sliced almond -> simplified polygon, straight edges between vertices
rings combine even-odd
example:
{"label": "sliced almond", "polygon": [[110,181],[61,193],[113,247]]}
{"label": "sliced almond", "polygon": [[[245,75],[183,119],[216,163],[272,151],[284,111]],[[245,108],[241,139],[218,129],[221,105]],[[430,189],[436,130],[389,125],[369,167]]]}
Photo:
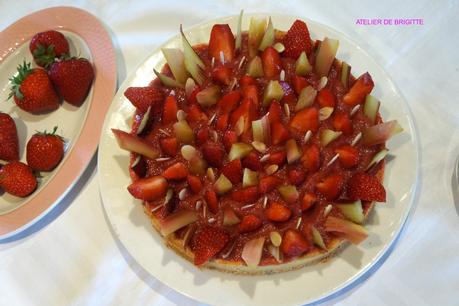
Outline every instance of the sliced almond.
{"label": "sliced almond", "polygon": [[282,241],[282,237],[279,232],[275,231],[271,231],[273,232],[270,232],[270,238],[271,242],[274,246],[279,247],[281,245]]}

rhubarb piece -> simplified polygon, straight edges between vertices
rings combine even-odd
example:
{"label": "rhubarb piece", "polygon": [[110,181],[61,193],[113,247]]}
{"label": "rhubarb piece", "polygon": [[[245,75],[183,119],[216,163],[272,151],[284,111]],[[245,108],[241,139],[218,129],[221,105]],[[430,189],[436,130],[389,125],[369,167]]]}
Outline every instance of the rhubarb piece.
{"label": "rhubarb piece", "polygon": [[196,156],[194,156],[189,162],[189,169],[190,173],[197,175],[201,175],[204,174],[207,168],[207,164],[205,160],[203,159],[198,155]]}
{"label": "rhubarb piece", "polygon": [[118,144],[121,149],[140,154],[151,159],[156,159],[159,155],[159,151],[150,143],[144,139],[132,134],[116,129],[112,129]]}
{"label": "rhubarb piece", "polygon": [[259,191],[261,194],[265,194],[273,190],[278,186],[282,184],[282,179],[278,178],[278,177],[270,175],[260,179],[258,189],[259,187]]}
{"label": "rhubarb piece", "polygon": [[202,90],[197,94],[196,98],[199,104],[204,107],[209,107],[216,104],[219,101],[220,97],[220,87],[216,85],[212,85]]}
{"label": "rhubarb piece", "polygon": [[153,70],[155,74],[164,86],[174,88],[184,88],[184,86],[180,83],[174,79],[164,74],[157,71],[158,70],[153,69]]}
{"label": "rhubarb piece", "polygon": [[253,203],[257,201],[259,196],[258,189],[257,187],[249,187],[242,189],[233,191],[231,195],[231,199],[238,202],[242,203],[247,204]]}
{"label": "rhubarb piece", "polygon": [[256,216],[252,214],[250,214],[243,217],[241,222],[239,223],[238,228],[240,233],[245,233],[250,232],[256,230],[262,225],[262,221]]}
{"label": "rhubarb piece", "polygon": [[358,244],[364,240],[368,237],[368,231],[362,226],[354,223],[350,221],[335,217],[330,216],[326,219],[325,224],[325,230],[329,232],[337,232],[341,234],[345,238],[355,244]]}
{"label": "rhubarb piece", "polygon": [[390,121],[372,126],[363,130],[362,135],[362,144],[366,146],[370,146],[384,143],[393,136],[403,131],[403,129],[397,121],[393,120],[394,121]]}
{"label": "rhubarb piece", "polygon": [[290,218],[292,213],[290,209],[285,205],[278,202],[272,202],[265,211],[265,214],[268,220],[278,222],[282,222],[286,221]]}
{"label": "rhubarb piece", "polygon": [[223,229],[218,227],[209,226],[205,226],[196,232],[193,238],[193,245],[195,246],[194,255],[194,264],[199,266],[205,263],[221,251],[222,251],[227,244],[231,236]]}
{"label": "rhubarb piece", "polygon": [[252,126],[253,140],[262,143],[269,143],[270,141],[270,126],[269,117],[265,115],[261,119],[253,121],[252,122]]}
{"label": "rhubarb piece", "polygon": [[349,220],[359,224],[362,224],[364,220],[364,215],[362,207],[362,204],[360,200],[351,203],[347,203],[337,204],[336,206],[342,213]]}
{"label": "rhubarb piece", "polygon": [[244,261],[248,267],[257,267],[260,262],[262,254],[264,242],[265,242],[265,238],[263,237],[259,237],[261,238],[257,238],[247,241],[249,242],[246,242],[243,248],[241,257]]}
{"label": "rhubarb piece", "polygon": [[282,87],[278,81],[275,81],[271,80],[266,87],[264,92],[263,101],[263,105],[264,107],[268,107],[274,99],[275,100],[280,101],[284,95],[284,92]]}
{"label": "rhubarb piece", "polygon": [[231,30],[228,24],[215,24],[212,28],[208,47],[209,55],[215,58],[215,60],[219,60],[223,64],[228,61],[232,61],[234,57],[235,53],[235,39]]}
{"label": "rhubarb piece", "polygon": [[303,51],[298,58],[295,64],[295,73],[300,76],[305,76],[311,72],[312,72],[312,67],[309,61],[305,52]]}
{"label": "rhubarb piece", "polygon": [[343,85],[345,90],[347,90],[349,87],[349,78],[351,70],[351,66],[345,62],[343,60],[340,73],[340,80]]}
{"label": "rhubarb piece", "polygon": [[242,38],[242,29],[241,31],[242,25],[243,11],[242,9],[239,15],[237,29],[237,33],[235,41],[235,49],[237,50],[241,50]]}
{"label": "rhubarb piece", "polygon": [[188,170],[184,164],[179,162],[178,162],[174,164],[165,169],[163,173],[164,178],[168,179],[169,180],[181,180],[186,178],[188,174]]}
{"label": "rhubarb piece", "polygon": [[270,240],[273,246],[279,247],[281,244],[282,240],[282,236],[276,231],[271,231],[269,237],[270,235]]}
{"label": "rhubarb piece", "polygon": [[198,55],[194,50],[189,42],[183,32],[182,26],[180,26],[180,33],[181,33],[184,57],[184,63],[187,70],[191,75],[196,82],[201,85],[204,80],[204,76],[201,70],[205,68],[205,65]]}
{"label": "rhubarb piece", "polygon": [[317,201],[317,196],[313,193],[307,192],[309,193],[305,193],[302,199],[301,204],[301,210],[304,211],[305,211],[312,207]]}
{"label": "rhubarb piece", "polygon": [[233,186],[231,182],[226,176],[222,174],[217,180],[214,185],[214,188],[217,194],[220,195],[224,194],[231,190]]}
{"label": "rhubarb piece", "polygon": [[283,200],[287,202],[288,203],[293,203],[297,201],[299,197],[299,194],[295,186],[293,185],[285,185],[279,187],[278,190]]}
{"label": "rhubarb piece", "polygon": [[173,233],[179,229],[197,221],[198,215],[196,211],[181,210],[173,214],[168,216],[163,220],[159,222],[160,231],[161,235],[165,237]]}
{"label": "rhubarb piece", "polygon": [[372,166],[377,164],[382,160],[385,158],[389,151],[386,149],[384,149],[378,152],[378,153],[374,155],[372,159],[368,165],[365,169],[365,171],[366,171],[372,167]]}
{"label": "rhubarb piece", "polygon": [[350,106],[354,106],[361,103],[368,94],[370,94],[374,86],[373,80],[368,72],[366,72],[358,78],[350,89],[348,93],[343,97],[343,102]]}
{"label": "rhubarb piece", "polygon": [[303,51],[308,55],[310,55],[312,51],[312,43],[307,25],[306,23],[300,20],[296,20],[283,38],[282,41],[285,47],[284,56],[293,58],[297,59]]}
{"label": "rhubarb piece", "polygon": [[369,175],[365,173],[355,173],[352,177],[348,182],[347,190],[348,192],[348,197],[353,200],[371,201],[384,202],[386,201],[386,193],[384,188],[378,179],[374,176]]}
{"label": "rhubarb piece", "polygon": [[199,194],[203,187],[201,180],[199,177],[192,175],[187,175],[187,181],[190,188],[195,194]]}
{"label": "rhubarb piece", "polygon": [[319,124],[319,114],[316,108],[311,107],[309,108],[305,108],[300,111],[294,116],[290,122],[290,126],[293,128],[297,129],[299,131],[304,133],[308,131],[314,132],[318,130]]}
{"label": "rhubarb piece", "polygon": [[176,81],[183,86],[186,82],[189,77],[189,75],[186,69],[185,64],[183,52],[181,50],[172,48],[163,48],[161,50]]}
{"label": "rhubarb piece", "polygon": [[322,146],[323,147],[327,146],[330,143],[338,138],[342,133],[341,131],[335,131],[328,129],[323,129],[320,134],[320,142]]}
{"label": "rhubarb piece", "polygon": [[289,229],[284,233],[280,249],[283,254],[288,256],[293,257],[299,256],[306,252],[310,249],[310,245],[306,239],[299,231],[293,229]]}
{"label": "rhubarb piece", "polygon": [[291,139],[286,142],[287,160],[288,164],[291,164],[297,161],[301,156],[301,152],[295,140],[293,139]]}
{"label": "rhubarb piece", "polygon": [[193,131],[189,125],[186,120],[183,120],[178,122],[173,125],[175,135],[179,141],[183,143],[188,144],[192,143],[194,140],[194,135]]}
{"label": "rhubarb piece", "polygon": [[274,257],[272,258],[276,259],[276,261],[280,263],[281,261],[281,257],[279,247],[277,247],[273,245],[268,245],[268,249],[269,253]]}
{"label": "rhubarb piece", "polygon": [[258,172],[254,171],[249,170],[251,169],[245,168],[243,174],[243,188],[244,188],[257,185],[258,183]]}
{"label": "rhubarb piece", "polygon": [[325,250],[327,249],[325,245],[324,241],[319,231],[313,226],[311,228],[312,236],[314,244]]}
{"label": "rhubarb piece", "polygon": [[162,116],[162,122],[163,124],[167,124],[172,123],[177,121],[177,114],[178,110],[177,101],[175,97],[176,96],[168,96],[165,101],[164,104]]}
{"label": "rhubarb piece", "polygon": [[263,75],[263,68],[261,59],[259,56],[255,56],[248,64],[246,73],[250,76],[255,78],[262,77]]}
{"label": "rhubarb piece", "polygon": [[364,107],[363,109],[365,116],[367,116],[372,124],[375,124],[377,114],[378,114],[380,103],[376,98],[371,95],[367,95],[365,99]]}
{"label": "rhubarb piece", "polygon": [[272,45],[273,45],[275,37],[274,29],[271,17],[269,17],[268,25],[260,44],[258,50],[263,51],[268,47]]}
{"label": "rhubarb piece", "polygon": [[262,52],[261,57],[263,68],[264,76],[269,79],[277,79],[282,69],[282,65],[279,53],[272,47],[268,47]]}
{"label": "rhubarb piece", "polygon": [[298,111],[307,107],[310,107],[313,103],[316,97],[317,93],[317,91],[311,86],[307,86],[301,90],[297,103],[295,107],[295,111]]}
{"label": "rhubarb piece", "polygon": [[258,54],[258,48],[264,35],[266,27],[266,19],[252,17],[250,21],[249,29],[248,34],[248,45],[250,59]]}
{"label": "rhubarb piece", "polygon": [[343,167],[347,168],[351,168],[357,165],[359,160],[359,152],[356,148],[349,145],[345,145],[335,149],[335,154],[336,152],[339,156],[340,163],[341,163]]}
{"label": "rhubarb piece", "polygon": [[248,155],[253,149],[254,148],[250,145],[245,143],[240,142],[238,143],[234,143],[231,147],[231,149],[228,155],[229,160],[232,161],[237,159],[241,159]]}
{"label": "rhubarb piece", "polygon": [[142,118],[138,127],[136,134],[138,135],[142,133],[147,125],[148,121],[149,123],[151,111],[151,107],[149,107],[145,113],[142,117]]}
{"label": "rhubarb piece", "polygon": [[304,150],[304,152],[301,161],[306,171],[310,172],[314,172],[318,170],[320,166],[320,151],[317,145],[313,144],[312,144]]}
{"label": "rhubarb piece", "polygon": [[323,121],[329,118],[332,114],[334,110],[334,108],[332,107],[322,107],[319,111],[319,121]]}
{"label": "rhubarb piece", "polygon": [[165,178],[161,176],[151,176],[153,177],[143,178],[138,180],[128,186],[128,190],[134,198],[135,198],[147,201],[152,201],[160,198],[165,196],[167,190],[168,184]]}
{"label": "rhubarb piece", "polygon": [[231,161],[222,167],[224,168],[221,169],[221,173],[225,175],[233,184],[237,184],[241,182],[241,178],[243,174],[243,171],[241,161],[238,159]]}
{"label": "rhubarb piece", "polygon": [[344,183],[344,179],[342,175],[338,173],[336,173],[328,176],[316,183],[316,190],[324,196],[327,200],[331,201],[337,198],[343,188]]}
{"label": "rhubarb piece", "polygon": [[229,226],[237,224],[241,222],[239,218],[236,214],[231,208],[228,207],[224,209],[223,216],[223,225],[225,226]]}
{"label": "rhubarb piece", "polygon": [[339,44],[339,41],[334,39],[325,38],[320,44],[319,48],[317,52],[315,63],[315,71],[318,75],[320,77],[329,75],[328,74],[331,66],[335,58]]}

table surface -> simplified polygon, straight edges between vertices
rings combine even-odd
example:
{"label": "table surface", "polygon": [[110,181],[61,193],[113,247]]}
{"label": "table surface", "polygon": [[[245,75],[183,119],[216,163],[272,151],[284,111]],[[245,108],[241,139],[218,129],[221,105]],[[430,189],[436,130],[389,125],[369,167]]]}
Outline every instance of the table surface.
{"label": "table surface", "polygon": [[[390,74],[407,100],[415,117],[421,149],[421,177],[415,204],[415,210],[393,252],[376,272],[353,288],[325,302],[325,304],[352,305],[457,305],[459,282],[459,191],[454,195],[452,175],[455,161],[459,153],[459,109],[456,89],[459,83],[459,21],[459,1],[349,1],[337,3],[330,1],[273,1],[269,4],[264,1],[194,1],[192,10],[187,1],[162,2],[154,1],[49,1],[1,0],[0,27],[1,31],[19,18],[43,8],[62,5],[69,5],[85,9],[99,18],[111,34],[117,52],[118,80],[119,85],[148,54],[171,36],[176,34],[180,23],[186,27],[221,16],[238,14],[242,7],[247,12],[277,12],[305,17],[328,25],[348,35],[369,52]],[[195,305],[199,304],[157,281],[137,264],[112,233],[100,199],[97,174],[97,162],[95,156],[73,189],[51,213],[28,230],[0,244],[0,305]],[[355,24],[358,18],[372,19],[421,18],[424,25],[399,26]]]}

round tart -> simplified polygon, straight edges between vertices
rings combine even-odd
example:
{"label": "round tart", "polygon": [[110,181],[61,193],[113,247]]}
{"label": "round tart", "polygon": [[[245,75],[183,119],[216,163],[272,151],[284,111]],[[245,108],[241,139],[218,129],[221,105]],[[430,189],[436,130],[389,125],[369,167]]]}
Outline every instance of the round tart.
{"label": "round tart", "polygon": [[130,171],[132,182],[127,189],[134,197],[141,200],[154,228],[163,236],[167,245],[196,265],[234,273],[261,274],[292,270],[325,258],[335,253],[345,242],[360,243],[369,235],[363,225],[375,202],[385,202],[386,194],[382,184],[384,171],[385,141],[403,130],[396,121],[383,122],[379,112],[380,101],[370,94],[375,84],[368,72],[354,79],[350,65],[335,58],[339,42],[333,39],[312,40],[306,24],[300,20],[295,21],[287,32],[275,29],[270,19],[252,18],[247,32],[241,30],[240,25],[234,34],[228,24],[216,24],[212,29],[208,44],[191,46],[181,30],[183,49],[162,49],[167,63],[160,71],[154,71],[156,78],[147,87],[129,87],[124,95],[136,108],[130,133],[113,129],[120,147],[131,152]]}

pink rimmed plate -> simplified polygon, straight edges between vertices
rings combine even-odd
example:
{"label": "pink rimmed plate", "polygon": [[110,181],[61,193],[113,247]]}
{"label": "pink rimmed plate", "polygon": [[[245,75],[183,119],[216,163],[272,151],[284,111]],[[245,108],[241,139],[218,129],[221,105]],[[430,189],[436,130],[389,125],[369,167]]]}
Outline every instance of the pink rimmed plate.
{"label": "pink rimmed plate", "polygon": [[69,41],[71,55],[89,58],[95,69],[95,79],[89,95],[81,107],[75,107],[65,102],[59,109],[48,114],[34,115],[20,110],[12,100],[0,103],[0,111],[10,114],[15,121],[18,131],[21,161],[25,161],[25,147],[27,142],[36,131],[50,130],[57,125],[59,134],[67,140],[66,152],[63,160],[55,170],[48,173],[42,172],[38,189],[27,198],[18,198],[5,193],[0,196],[0,239],[6,238],[18,233],[36,222],[54,207],[72,187],[90,161],[97,147],[104,117],[109,107],[116,88],[116,67],[115,54],[111,39],[107,31],[96,17],[83,10],[69,7],[55,7],[36,12],[22,18],[3,30],[0,34],[0,101],[5,101],[8,97],[10,85],[8,78],[15,74],[17,65],[25,61],[33,62],[28,47],[30,40],[35,33],[51,29],[61,31]]}

